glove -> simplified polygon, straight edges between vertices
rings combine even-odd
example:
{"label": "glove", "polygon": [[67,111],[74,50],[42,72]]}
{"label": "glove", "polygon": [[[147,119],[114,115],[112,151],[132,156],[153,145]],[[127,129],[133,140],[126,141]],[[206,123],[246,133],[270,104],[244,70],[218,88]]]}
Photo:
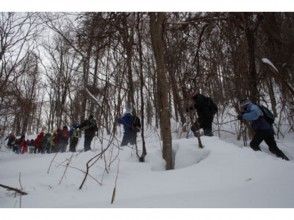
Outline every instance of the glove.
{"label": "glove", "polygon": [[243,115],[241,114],[240,113],[237,117],[238,120],[243,120]]}

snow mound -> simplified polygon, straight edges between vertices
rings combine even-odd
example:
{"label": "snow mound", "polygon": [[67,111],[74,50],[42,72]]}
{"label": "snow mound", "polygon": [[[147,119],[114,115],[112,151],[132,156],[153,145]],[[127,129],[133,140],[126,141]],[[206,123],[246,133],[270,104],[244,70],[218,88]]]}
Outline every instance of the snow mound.
{"label": "snow mound", "polygon": [[209,153],[209,150],[205,149],[200,149],[197,147],[196,149],[196,146],[191,146],[187,145],[189,146],[179,146],[178,149],[175,154],[175,169],[185,168],[186,167],[191,166],[198,163],[208,157]]}

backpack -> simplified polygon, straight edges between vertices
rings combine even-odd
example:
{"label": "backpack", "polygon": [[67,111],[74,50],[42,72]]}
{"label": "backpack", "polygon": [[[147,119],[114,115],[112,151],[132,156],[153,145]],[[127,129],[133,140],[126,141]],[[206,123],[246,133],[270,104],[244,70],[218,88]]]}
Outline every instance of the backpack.
{"label": "backpack", "polygon": [[133,129],[137,132],[139,132],[141,127],[140,119],[136,116],[133,116],[133,120],[132,125]]}
{"label": "backpack", "polygon": [[218,109],[217,105],[213,102],[211,98],[207,97],[207,104],[212,114],[216,114],[218,110]]}
{"label": "backpack", "polygon": [[263,116],[267,122],[271,125],[274,123],[275,117],[273,113],[266,107],[262,105],[256,105],[259,107],[263,114]]}

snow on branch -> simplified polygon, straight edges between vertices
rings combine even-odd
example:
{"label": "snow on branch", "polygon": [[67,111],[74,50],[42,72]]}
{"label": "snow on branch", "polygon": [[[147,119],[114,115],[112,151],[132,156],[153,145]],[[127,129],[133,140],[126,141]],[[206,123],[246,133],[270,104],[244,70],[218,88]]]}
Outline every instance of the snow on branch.
{"label": "snow on branch", "polygon": [[262,58],[262,62],[269,65],[278,73],[280,72],[278,70],[273,63],[267,58]]}

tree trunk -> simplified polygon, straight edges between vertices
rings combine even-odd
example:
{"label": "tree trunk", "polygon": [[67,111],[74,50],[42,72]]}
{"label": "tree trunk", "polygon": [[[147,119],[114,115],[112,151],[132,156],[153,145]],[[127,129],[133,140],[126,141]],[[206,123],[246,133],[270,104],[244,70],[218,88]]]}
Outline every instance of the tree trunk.
{"label": "tree trunk", "polygon": [[145,109],[144,101],[145,101],[143,93],[144,87],[143,65],[142,44],[142,43],[140,31],[140,22],[139,13],[138,15],[137,20],[138,40],[139,59],[139,66],[140,84],[140,90],[141,108],[141,129],[142,147],[142,154],[140,158],[140,161],[144,162],[145,161],[145,157],[147,154],[146,146],[145,142],[144,133],[144,126],[145,122],[144,117],[144,107]]}
{"label": "tree trunk", "polygon": [[251,26],[251,19],[250,15],[246,14],[245,15],[245,31],[248,49],[248,53],[249,71],[249,76],[248,74],[249,79],[250,97],[250,99],[254,102],[258,102],[259,96],[258,87],[257,89],[258,80],[255,62],[255,31]]}
{"label": "tree trunk", "polygon": [[163,13],[150,13],[150,30],[152,45],[153,50],[156,62],[156,68],[157,90],[158,104],[159,110],[160,122],[160,126],[163,144],[163,157],[166,162],[166,170],[173,169],[172,152],[171,130],[170,117],[169,105],[168,100],[168,84],[167,75],[165,67],[164,54],[163,30],[164,26],[165,14]]}

